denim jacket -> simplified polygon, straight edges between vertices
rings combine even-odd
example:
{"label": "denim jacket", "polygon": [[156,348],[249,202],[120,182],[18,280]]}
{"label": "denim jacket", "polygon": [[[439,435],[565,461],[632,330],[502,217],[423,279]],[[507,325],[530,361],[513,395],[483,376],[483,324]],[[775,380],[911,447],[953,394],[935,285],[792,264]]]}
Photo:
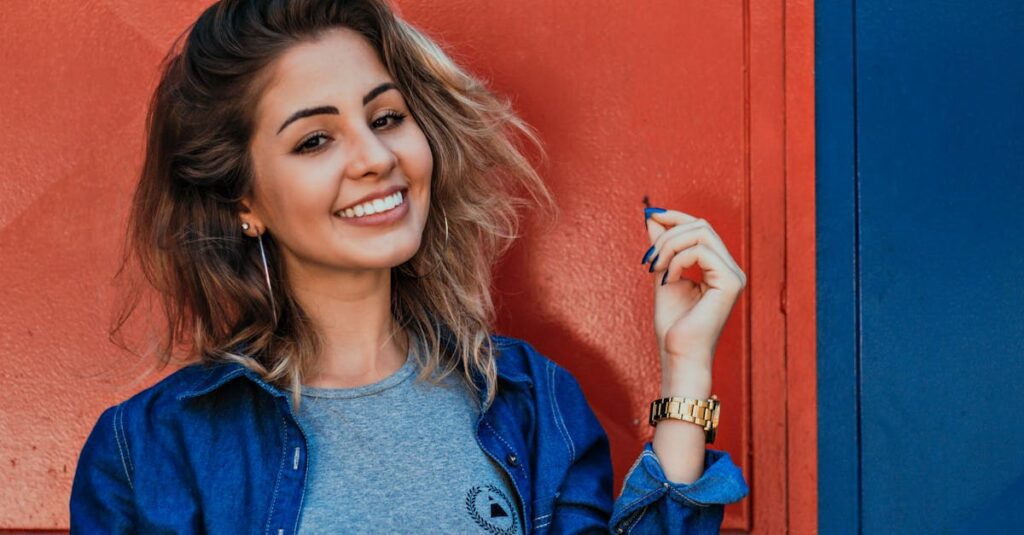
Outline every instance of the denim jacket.
{"label": "denim jacket", "polygon": [[[237,363],[196,364],[188,365],[101,413],[81,450],[70,496],[70,533],[261,533],[267,535],[295,534],[299,529],[308,453],[306,436],[294,415],[288,394]],[[725,504],[744,498],[750,490],[727,452],[706,448],[704,474],[691,484],[668,482],[649,441],[627,473],[620,495],[612,500],[613,474],[608,438],[573,375],[522,340],[492,333],[497,354],[498,392],[495,401],[476,421],[477,443],[510,477],[523,518],[525,533],[567,533],[702,534],[719,532]]]}

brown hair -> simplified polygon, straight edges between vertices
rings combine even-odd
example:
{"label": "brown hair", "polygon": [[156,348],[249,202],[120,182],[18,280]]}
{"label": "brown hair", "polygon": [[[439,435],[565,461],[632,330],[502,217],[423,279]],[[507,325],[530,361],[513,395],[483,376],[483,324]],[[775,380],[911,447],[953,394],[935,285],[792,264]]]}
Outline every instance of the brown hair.
{"label": "brown hair", "polygon": [[[409,261],[392,269],[392,312],[398,325],[416,336],[427,348],[422,378],[443,367],[443,377],[461,365],[468,384],[477,392],[470,373],[481,372],[490,393],[484,404],[493,402],[497,372],[489,336],[496,317],[490,291],[492,265],[510,246],[520,226],[520,209],[535,203],[557,218],[553,197],[522,152],[517,134],[534,144],[542,158],[547,158],[534,130],[516,115],[507,99],[498,97],[456,63],[433,41],[397,16],[384,0],[221,0],[207,9],[175,42],[161,64],[161,77],[148,109],[146,153],[130,211],[119,277],[133,257],[157,295],[167,326],[155,349],[161,369],[172,359],[175,346],[185,347],[186,361],[236,361],[261,375],[267,382],[293,390],[293,403],[298,409],[302,378],[312,369],[323,343],[299,303],[289,295],[278,250],[271,234],[263,236],[278,313],[274,315],[257,242],[241,233],[238,201],[251,190],[253,171],[248,149],[255,105],[267,80],[268,65],[294,44],[315,39],[327,29],[340,26],[355,30],[369,41],[398,86],[428,140],[434,159],[430,210],[420,249]],[[112,341],[140,302],[136,292],[121,310],[110,331]]]}

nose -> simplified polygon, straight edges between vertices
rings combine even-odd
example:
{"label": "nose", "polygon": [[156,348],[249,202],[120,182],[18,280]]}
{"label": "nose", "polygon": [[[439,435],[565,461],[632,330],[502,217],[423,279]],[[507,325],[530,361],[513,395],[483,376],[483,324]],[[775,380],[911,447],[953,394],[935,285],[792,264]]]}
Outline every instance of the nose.
{"label": "nose", "polygon": [[348,153],[349,157],[346,167],[346,176],[356,179],[361,178],[369,174],[387,175],[397,162],[395,154],[374,131],[364,125],[350,132]]}

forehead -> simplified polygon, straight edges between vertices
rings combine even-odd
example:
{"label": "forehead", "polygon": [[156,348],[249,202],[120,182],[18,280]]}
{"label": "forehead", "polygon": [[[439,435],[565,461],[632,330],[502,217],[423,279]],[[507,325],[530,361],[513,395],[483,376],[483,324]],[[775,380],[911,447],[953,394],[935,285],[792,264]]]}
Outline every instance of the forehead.
{"label": "forehead", "polygon": [[373,47],[362,35],[348,28],[335,28],[327,31],[314,41],[306,41],[292,46],[268,66],[268,80],[257,107],[259,116],[273,120],[301,106],[331,103],[341,108],[351,106],[362,108],[362,95],[378,83],[392,79]]}

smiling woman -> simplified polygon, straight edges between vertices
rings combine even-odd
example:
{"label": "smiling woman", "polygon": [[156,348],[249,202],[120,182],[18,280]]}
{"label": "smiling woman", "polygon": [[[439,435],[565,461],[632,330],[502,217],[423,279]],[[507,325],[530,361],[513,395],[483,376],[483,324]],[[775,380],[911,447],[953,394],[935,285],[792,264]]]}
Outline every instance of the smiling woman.
{"label": "smiling woman", "polygon": [[[250,224],[249,236],[262,238],[261,229],[271,229],[284,273],[290,278],[282,283],[297,297],[297,308],[311,314],[316,325],[359,325],[352,313],[365,317],[369,309],[381,314],[374,326],[362,325],[371,332],[381,330],[379,339],[384,342],[392,329],[386,295],[391,267],[400,265],[418,253],[430,210],[433,158],[430,145],[397,85],[372,46],[360,33],[348,28],[331,28],[321,31],[314,40],[293,44],[268,66],[254,111],[253,129],[248,149],[252,162],[252,187],[241,199],[241,220]],[[299,371],[309,384],[346,383],[345,376],[382,367],[385,372],[397,370],[403,351],[385,348],[383,356],[371,351],[357,358],[343,348],[353,345],[346,335],[327,333],[326,354],[310,359],[311,367]],[[344,295],[376,293],[375,306],[354,308]],[[438,212],[447,214],[445,198],[438,198]],[[425,323],[418,330],[434,329]],[[450,281],[463,287],[467,281]]]}
{"label": "smiling woman", "polygon": [[[161,344],[160,361],[171,361],[173,347],[185,347],[188,360],[237,362],[277,386],[360,383],[396,369],[412,331],[427,341],[426,369],[463,364],[494,382],[496,373],[485,340],[494,313],[488,292],[492,261],[510,246],[528,199],[555,210],[549,191],[516,145],[519,137],[540,145],[530,127],[514,114],[509,104],[451,61],[438,46],[378,1],[223,2],[211,5],[171,48],[150,107],[147,157],[134,200],[123,266],[135,259],[162,293],[170,336]],[[459,342],[455,356],[443,353],[439,335],[446,330]],[[134,299],[128,300],[122,318],[132,314]]]}
{"label": "smiling woman", "polygon": [[[649,443],[627,476],[622,495],[613,501],[609,441],[574,377],[525,341],[492,333],[491,268],[518,233],[520,208],[539,204],[547,214],[556,214],[552,196],[520,149],[520,137],[544,151],[532,129],[500,98],[456,64],[431,40],[395,15],[384,0],[222,0],[209,7],[171,48],[149,108],[146,158],[133,201],[122,272],[133,260],[162,297],[168,337],[158,343],[159,364],[167,365],[180,349],[187,365],[101,414],[81,451],[70,502],[72,532],[277,533],[353,532],[552,533],[614,530],[619,532],[718,531],[723,505],[748,491],[727,453],[700,449],[701,479],[692,484],[668,481]],[[115,337],[139,301],[132,295],[111,334]],[[680,215],[671,212],[655,223],[672,226]],[[695,428],[678,434],[697,441]]]}

